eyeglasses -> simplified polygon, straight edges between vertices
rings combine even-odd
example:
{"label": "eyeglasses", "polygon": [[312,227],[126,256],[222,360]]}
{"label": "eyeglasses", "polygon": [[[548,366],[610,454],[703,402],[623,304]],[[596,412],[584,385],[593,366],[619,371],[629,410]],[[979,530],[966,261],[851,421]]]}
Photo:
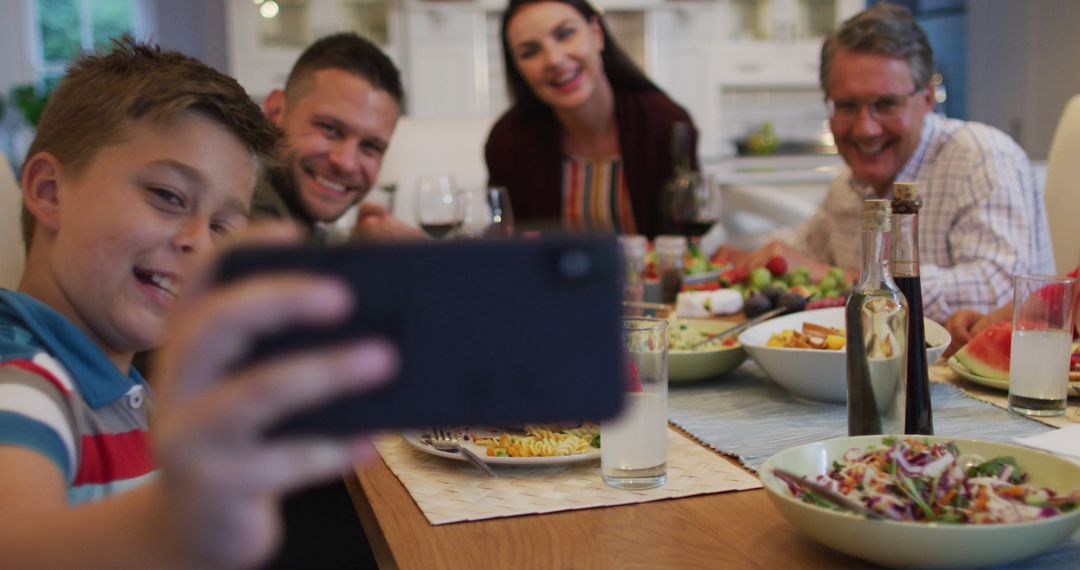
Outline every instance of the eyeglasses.
{"label": "eyeglasses", "polygon": [[862,107],[866,106],[872,118],[880,122],[887,122],[899,118],[909,99],[926,88],[921,87],[908,94],[895,94],[882,96],[868,100],[844,99],[827,99],[826,104],[829,116],[832,120],[843,123],[850,123],[856,120]]}

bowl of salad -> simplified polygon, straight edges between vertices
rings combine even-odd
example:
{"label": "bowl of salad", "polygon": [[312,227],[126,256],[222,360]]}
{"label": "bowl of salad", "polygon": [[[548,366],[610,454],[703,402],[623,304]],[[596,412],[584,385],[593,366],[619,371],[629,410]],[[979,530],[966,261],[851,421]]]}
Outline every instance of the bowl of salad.
{"label": "bowl of salad", "polygon": [[[864,560],[892,567],[974,567],[1001,564],[1033,557],[1071,536],[1080,526],[1080,465],[1044,452],[1008,444],[930,436],[861,436],[838,438],[795,447],[776,454],[764,464],[759,475],[772,502],[789,521],[812,538],[829,547]],[[878,519],[858,514],[837,505],[842,501],[827,495],[830,490],[871,510]],[[813,489],[790,477],[827,487],[825,492]]]}
{"label": "bowl of salad", "polygon": [[735,338],[713,342],[691,349],[691,347],[712,335],[735,326],[735,322],[709,319],[701,319],[671,318],[669,329],[669,354],[668,359],[669,381],[674,382],[700,380],[720,376],[736,368],[746,360],[746,354]]}
{"label": "bowl of salad", "polygon": [[[775,381],[796,396],[816,401],[846,403],[846,344],[844,307],[832,307],[794,313],[771,319],[748,329],[739,335],[739,341],[753,360]],[[951,338],[944,326],[924,318],[924,332],[927,343],[927,363],[932,364],[939,358],[950,343]]]}

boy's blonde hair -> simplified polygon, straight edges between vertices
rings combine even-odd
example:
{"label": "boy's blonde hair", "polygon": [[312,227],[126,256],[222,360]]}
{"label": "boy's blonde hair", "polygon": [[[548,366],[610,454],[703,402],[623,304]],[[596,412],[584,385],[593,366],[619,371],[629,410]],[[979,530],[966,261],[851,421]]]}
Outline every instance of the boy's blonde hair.
{"label": "boy's blonde hair", "polygon": [[[191,57],[152,45],[138,43],[129,36],[113,41],[113,48],[105,54],[86,54],[72,64],[49,100],[27,154],[24,173],[30,158],[40,152],[52,153],[73,175],[78,175],[101,148],[122,142],[135,123],[145,121],[159,126],[188,112],[196,112],[224,126],[252,153],[260,177],[265,169],[278,164],[282,135],[236,81]],[[29,250],[35,223],[34,218],[24,206],[22,210],[22,228],[25,247]]]}

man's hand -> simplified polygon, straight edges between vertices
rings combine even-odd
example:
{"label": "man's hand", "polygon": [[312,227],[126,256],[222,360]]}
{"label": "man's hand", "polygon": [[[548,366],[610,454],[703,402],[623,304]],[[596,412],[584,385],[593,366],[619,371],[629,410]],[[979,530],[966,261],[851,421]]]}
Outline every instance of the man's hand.
{"label": "man's hand", "polygon": [[972,329],[979,320],[985,316],[984,314],[979,312],[966,310],[961,310],[956,312],[947,319],[944,325],[951,336],[951,341],[944,354],[944,358],[948,358],[965,345],[970,340],[973,335]]}
{"label": "man's hand", "polygon": [[1013,307],[1011,302],[1004,306],[988,314],[966,310],[960,310],[949,317],[944,324],[951,336],[951,343],[943,355],[946,359],[966,344],[976,335],[995,323],[1011,318]]}
{"label": "man's hand", "polygon": [[265,431],[283,418],[353,391],[370,389],[390,378],[397,365],[396,351],[384,342],[371,339],[296,353],[238,368],[255,338],[291,327],[328,325],[347,317],[354,302],[346,285],[328,278],[292,274],[252,278],[216,289],[196,290],[184,301],[171,325],[170,343],[157,354],[158,394],[155,446],[161,470],[161,516],[165,516],[178,552],[193,567],[251,566],[269,557],[282,532],[278,501],[286,491],[334,476],[375,454],[365,436],[350,439],[316,438],[266,440]]}
{"label": "man's hand", "polygon": [[352,233],[353,239],[392,241],[428,239],[428,237],[424,232],[397,219],[384,206],[368,203],[361,203],[358,211],[357,220]]}

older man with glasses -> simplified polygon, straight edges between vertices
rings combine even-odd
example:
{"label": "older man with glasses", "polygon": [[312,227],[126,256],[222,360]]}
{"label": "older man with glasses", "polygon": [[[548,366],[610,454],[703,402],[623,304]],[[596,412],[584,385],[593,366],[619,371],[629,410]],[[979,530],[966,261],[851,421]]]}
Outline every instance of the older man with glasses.
{"label": "older man with glasses", "polygon": [[918,229],[925,316],[944,322],[957,309],[987,311],[1009,300],[1013,273],[1053,273],[1054,265],[1043,197],[1025,152],[1003,132],[982,124],[944,118],[934,113],[933,53],[926,36],[906,8],[880,3],[851,18],[829,36],[823,46],[820,72],[832,133],[848,169],[833,180],[823,204],[811,219],[746,257],[746,263],[752,267],[763,265],[774,254],[784,255],[793,265],[806,264],[818,273],[828,263],[855,272],[861,263],[858,234],[863,199],[891,197],[893,182],[918,182],[923,206]]}

